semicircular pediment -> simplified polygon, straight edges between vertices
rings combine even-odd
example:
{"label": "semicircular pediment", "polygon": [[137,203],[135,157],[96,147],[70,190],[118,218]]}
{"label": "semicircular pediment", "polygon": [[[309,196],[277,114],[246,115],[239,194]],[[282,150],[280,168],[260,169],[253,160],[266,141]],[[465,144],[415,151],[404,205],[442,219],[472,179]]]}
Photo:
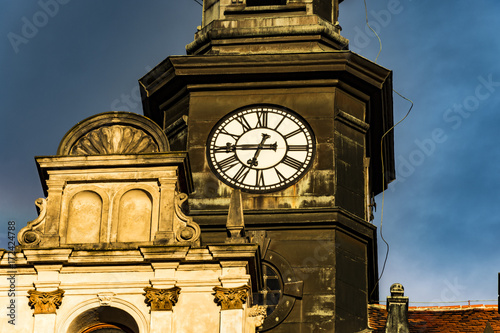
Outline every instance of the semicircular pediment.
{"label": "semicircular pediment", "polygon": [[89,155],[112,154],[133,154],[146,153],[165,152],[170,150],[167,138],[160,127],[148,118],[134,113],[126,112],[106,112],[88,118],[75,125],[62,139],[57,152],[58,155]]}

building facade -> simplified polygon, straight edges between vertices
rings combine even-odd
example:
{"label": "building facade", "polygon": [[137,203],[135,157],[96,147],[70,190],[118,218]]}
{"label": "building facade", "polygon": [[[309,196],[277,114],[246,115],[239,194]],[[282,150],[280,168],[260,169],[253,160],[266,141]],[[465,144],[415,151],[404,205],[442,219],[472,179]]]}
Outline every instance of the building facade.
{"label": "building facade", "polygon": [[[56,156],[40,157],[36,160],[46,197],[36,200],[41,214],[18,233],[19,246],[15,253],[3,252],[2,275],[16,274],[18,295],[15,300],[21,326],[15,326],[19,332],[91,332],[96,331],[157,332],[360,332],[368,329],[368,302],[378,299],[376,227],[370,222],[372,199],[394,179],[393,140],[391,134],[382,137],[392,126],[392,72],[347,50],[349,42],[340,35],[337,0],[207,0],[203,2],[203,20],[185,56],[168,57],[139,80],[145,117],[123,112],[102,113],[78,123],[63,137]],[[7,307],[11,299],[2,296],[0,302]]]}

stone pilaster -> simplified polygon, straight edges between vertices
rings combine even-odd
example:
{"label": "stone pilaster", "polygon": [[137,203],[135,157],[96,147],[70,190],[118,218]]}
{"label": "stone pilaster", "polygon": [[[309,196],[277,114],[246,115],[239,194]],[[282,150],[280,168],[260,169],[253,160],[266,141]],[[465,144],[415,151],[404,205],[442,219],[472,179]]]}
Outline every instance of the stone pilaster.
{"label": "stone pilaster", "polygon": [[56,315],[56,310],[61,304],[64,293],[62,289],[58,289],[50,292],[43,292],[35,290],[28,290],[29,298],[29,306],[34,309],[34,333],[52,333],[55,331]]}
{"label": "stone pilaster", "polygon": [[147,287],[145,290],[146,303],[151,307],[150,333],[169,333],[173,332],[173,307],[177,302],[181,288],[177,287],[163,289]]}
{"label": "stone pilaster", "polygon": [[219,332],[224,333],[237,333],[244,332],[244,305],[246,302],[250,288],[247,284],[236,288],[225,288],[217,286],[213,288],[216,303],[221,306],[220,321],[220,327]]}

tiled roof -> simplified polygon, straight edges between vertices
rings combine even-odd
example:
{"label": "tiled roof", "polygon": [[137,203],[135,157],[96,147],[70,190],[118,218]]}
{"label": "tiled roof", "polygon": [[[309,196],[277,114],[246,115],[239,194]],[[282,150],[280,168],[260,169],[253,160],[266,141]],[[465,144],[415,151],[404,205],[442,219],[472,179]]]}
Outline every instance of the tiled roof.
{"label": "tiled roof", "polygon": [[[494,332],[500,332],[500,316],[497,305],[471,305],[469,306],[464,306],[410,307],[408,313],[410,333],[436,332],[457,333],[465,333],[474,332],[483,333],[489,322]],[[386,306],[382,305],[371,304],[368,309],[369,319],[369,327],[376,333],[385,333],[385,325],[387,317],[387,313]]]}

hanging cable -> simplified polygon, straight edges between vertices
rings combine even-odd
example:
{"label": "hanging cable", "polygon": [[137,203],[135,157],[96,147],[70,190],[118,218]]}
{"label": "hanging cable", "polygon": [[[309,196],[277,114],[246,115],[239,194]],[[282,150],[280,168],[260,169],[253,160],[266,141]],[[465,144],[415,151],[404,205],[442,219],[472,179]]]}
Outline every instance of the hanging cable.
{"label": "hanging cable", "polygon": [[200,5],[201,6],[203,6],[203,4],[198,0],[192,0],[194,1]]}
{"label": "hanging cable", "polygon": [[374,62],[377,63],[378,58],[381,53],[382,49],[382,44],[381,40],[379,36],[376,32],[369,24],[368,18],[368,14],[366,0],[364,0],[365,12],[366,24],[369,28],[375,35],[377,38],[379,42],[379,51],[376,57]]}
{"label": "hanging cable", "polygon": [[[389,243],[385,239],[383,235],[383,220],[385,197],[385,169],[384,162],[383,145],[383,141],[386,135],[390,133],[393,129],[407,118],[411,111],[414,105],[413,101],[412,101],[393,89],[394,92],[402,98],[410,102],[411,106],[405,116],[382,135],[380,143],[381,155],[382,181],[382,203],[381,207],[380,230],[380,235],[387,248],[385,257],[381,272],[370,294],[370,297],[376,289],[383,275],[385,270],[390,248]],[[376,57],[374,62],[377,63],[378,57],[380,56],[382,49],[382,42],[379,36],[375,30],[369,25],[367,5],[365,0],[364,0],[366,25],[374,34],[377,38],[379,42],[379,51]]]}

